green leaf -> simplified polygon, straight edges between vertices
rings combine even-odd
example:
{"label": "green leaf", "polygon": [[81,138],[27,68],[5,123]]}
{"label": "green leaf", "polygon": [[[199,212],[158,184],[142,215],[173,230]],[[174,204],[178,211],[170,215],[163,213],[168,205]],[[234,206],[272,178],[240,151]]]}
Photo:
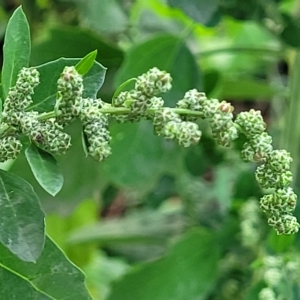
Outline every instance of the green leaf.
{"label": "green leaf", "polygon": [[29,26],[25,15],[21,7],[18,7],[15,11],[9,21],[7,26],[4,43],[3,51],[3,55],[2,82],[3,98],[5,99],[8,93],[10,87],[12,87],[16,82],[18,72],[24,67],[28,66],[29,62],[31,47]]}
{"label": "green leaf", "polygon": [[173,234],[181,230],[182,226],[178,226],[180,222],[171,225],[170,220],[174,215],[161,212],[157,210],[155,211],[141,211],[138,213],[129,214],[123,218],[104,221],[95,224],[91,224],[77,229],[72,232],[67,242],[71,244],[77,244],[97,242],[102,244],[121,243],[134,243],[159,244],[163,246],[167,238],[173,233]]}
{"label": "green leaf", "polygon": [[173,142],[168,143],[161,138],[154,135],[152,125],[147,121],[142,121],[137,124],[117,124],[115,123],[110,126],[110,130],[112,137],[111,145],[113,154],[99,166],[103,172],[104,177],[110,180],[117,185],[138,188],[147,191],[154,185],[162,172],[166,169],[169,171],[170,165],[167,161],[168,157],[172,157],[172,165],[177,167],[179,158],[181,153]]}
{"label": "green leaf", "polygon": [[39,148],[32,143],[25,151],[25,155],[32,171],[36,179],[41,186],[50,194],[54,196],[60,191],[63,185],[63,176],[61,172],[60,168],[57,162],[53,156],[49,153]]}
{"label": "green leaf", "polygon": [[63,57],[72,57],[81,58],[95,49],[97,49],[97,60],[110,69],[119,66],[123,59],[123,52],[112,44],[109,44],[97,35],[93,34],[90,30],[86,30],[78,27],[74,27],[64,25],[64,27],[56,27],[49,30],[45,36],[46,38],[33,44],[32,48],[31,65],[39,65]]}
{"label": "green leaf", "polygon": [[253,99],[258,100],[263,99],[263,100],[272,98],[276,95],[280,95],[284,96],[286,93],[284,86],[273,86],[266,80],[259,80],[254,78],[242,76],[236,77],[236,78],[226,75],[221,81],[221,86],[219,89],[220,94],[222,98],[229,99],[241,100],[246,99]]}
{"label": "green leaf", "polygon": [[204,24],[209,24],[211,20],[216,12],[218,8],[218,4],[217,0],[209,0],[211,1],[203,0],[191,0],[187,1],[177,0],[167,0],[168,4],[172,7],[178,8],[182,10],[184,13],[197,22]]}
{"label": "green leaf", "polygon": [[91,299],[86,290],[84,284],[84,275],[69,261],[55,244],[47,237],[43,252],[35,264],[21,261],[11,253],[4,247],[0,244],[0,293],[1,299],[13,299],[36,300],[55,299],[59,300],[66,299],[87,300]]}
{"label": "green leaf", "polygon": [[[124,31],[127,26],[128,18],[123,6],[120,1],[112,0],[101,0],[103,1],[95,0],[91,0],[87,1],[77,1],[76,4],[78,7],[78,14],[79,12],[81,22],[87,27],[98,33],[113,34],[117,34]],[[99,11],[101,11],[101,17],[99,17]]]}
{"label": "green leaf", "polygon": [[21,259],[30,262],[35,262],[41,254],[44,244],[44,215],[41,209],[38,197],[33,190],[32,186],[27,182],[21,178],[11,173],[1,170],[0,171],[0,242],[8,248],[13,253]]}
{"label": "green leaf", "polygon": [[177,300],[197,299],[198,300],[205,299],[209,292],[213,287],[218,275],[217,271],[219,255],[218,244],[214,236],[207,231],[199,229],[192,229],[186,233],[178,243],[174,245],[166,257],[160,260],[140,266],[136,267],[113,286],[109,300],[130,300],[134,299],[145,300],[164,300],[168,299]]}
{"label": "green leaf", "polygon": [[187,47],[182,39],[179,37],[168,34],[164,34],[152,38],[140,44],[133,47],[129,50],[125,59],[116,77],[115,86],[118,86],[130,78],[136,77],[146,72],[153,67],[157,67],[170,73],[173,79],[172,84],[172,90],[166,95],[164,97],[167,106],[175,105],[179,97],[183,97],[184,93],[188,90],[194,88],[201,89],[202,84],[201,81],[200,71],[194,56]]}
{"label": "green leaf", "polygon": [[114,101],[117,97],[125,88],[126,87],[131,84],[131,83],[136,82],[136,78],[131,78],[127,80],[120,85],[115,91],[112,98],[112,103],[114,106]]}
{"label": "green leaf", "polygon": [[[61,58],[60,59],[38,66],[37,68],[40,73],[40,80],[41,82],[35,90],[35,93],[33,97],[33,104],[27,109],[31,110],[33,109],[40,112],[50,111],[53,110],[56,101],[57,87],[57,81],[59,77],[65,66],[75,65],[81,60],[77,59],[73,59]],[[93,66],[87,74],[83,77],[84,81],[84,97],[88,97],[95,98],[104,81],[106,69],[102,65],[97,62],[95,62]]]}
{"label": "green leaf", "polygon": [[75,68],[79,74],[81,74],[83,77],[86,73],[87,74],[94,64],[97,54],[97,50],[95,50],[88,54],[83,58],[76,64]]}

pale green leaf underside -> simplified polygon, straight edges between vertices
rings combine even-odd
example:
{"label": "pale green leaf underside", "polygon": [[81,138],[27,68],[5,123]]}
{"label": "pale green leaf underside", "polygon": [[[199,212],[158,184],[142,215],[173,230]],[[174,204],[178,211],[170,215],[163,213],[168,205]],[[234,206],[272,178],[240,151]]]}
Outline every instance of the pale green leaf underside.
{"label": "pale green leaf underside", "polygon": [[63,176],[60,168],[57,162],[53,156],[49,153],[39,148],[33,144],[32,144],[26,149],[25,153],[27,160],[34,175],[39,184],[51,195],[54,196],[60,191],[63,185]]}

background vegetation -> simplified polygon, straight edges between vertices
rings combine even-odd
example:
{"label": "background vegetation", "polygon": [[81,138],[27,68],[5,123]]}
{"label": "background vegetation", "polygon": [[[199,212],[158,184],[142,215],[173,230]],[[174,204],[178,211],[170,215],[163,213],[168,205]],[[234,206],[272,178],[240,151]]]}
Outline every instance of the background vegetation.
{"label": "background vegetation", "polygon": [[[10,166],[2,166],[26,179],[33,185],[42,202],[42,206],[47,215],[46,221],[48,233],[74,263],[84,270],[88,289],[95,300],[128,300],[257,299],[300,299],[300,241],[298,236],[277,236],[266,224],[266,219],[260,212],[258,198],[263,194],[254,179],[254,165],[242,163],[239,157],[242,141],[238,141],[228,150],[216,144],[205,124],[200,123],[204,134],[198,145],[185,149],[152,134],[152,127],[146,121],[135,124],[112,124],[112,156],[100,164],[86,158],[82,149],[78,123],[67,128],[73,136],[73,147],[66,156],[59,157],[65,180],[63,190],[54,198],[45,193],[36,183],[23,155]],[[141,74],[154,66],[170,72],[173,78],[173,89],[165,98],[168,106],[174,106],[187,90],[197,88],[213,98],[224,99],[233,103],[237,112],[254,108],[262,111],[275,146],[289,150],[294,158],[295,190],[299,191],[298,161],[300,136],[300,51],[300,6],[297,0],[250,0],[246,1],[230,0],[191,0],[187,1],[171,0],[92,0],[86,1],[40,0],[8,1],[2,0],[0,8],[0,35],[3,39],[7,20],[18,5],[22,4],[31,27],[32,43],[31,65],[35,66],[62,57],[79,58],[94,50],[98,50],[97,61],[108,68],[105,82],[98,96],[110,103],[115,88],[127,79]],[[264,298],[268,294],[276,298]],[[300,217],[299,209],[294,213]]]}

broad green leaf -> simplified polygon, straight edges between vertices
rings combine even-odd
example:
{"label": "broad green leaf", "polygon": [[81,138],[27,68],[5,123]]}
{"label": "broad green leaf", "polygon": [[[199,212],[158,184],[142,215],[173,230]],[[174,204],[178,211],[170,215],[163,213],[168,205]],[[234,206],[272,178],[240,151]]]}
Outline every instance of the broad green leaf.
{"label": "broad green leaf", "polygon": [[0,242],[5,246],[13,253],[21,259],[30,262],[35,262],[41,254],[44,244],[44,215],[41,209],[38,197],[33,190],[32,186],[27,182],[21,178],[11,173],[1,170],[0,171]]}
{"label": "broad green leaf", "polygon": [[8,93],[10,87],[14,85],[16,82],[18,72],[24,67],[28,66],[29,62],[31,47],[29,26],[25,15],[21,7],[18,7],[15,11],[9,21],[7,26],[4,43],[3,52],[2,84],[3,98],[5,99]]}
{"label": "broad green leaf", "polygon": [[167,95],[163,96],[166,100],[166,105],[174,105],[184,94],[187,90],[195,88],[201,88],[201,80],[199,68],[193,55],[180,37],[167,34],[163,34],[152,38],[131,48],[128,52],[123,64],[117,74],[115,84],[116,88],[118,86],[130,78],[139,76],[146,72],[153,67],[157,67],[170,73],[173,79],[172,84],[172,90]]}
{"label": "broad green leaf", "polygon": [[39,148],[32,143],[25,151],[25,155],[32,171],[36,179],[41,186],[50,194],[54,196],[59,192],[63,185],[63,176],[61,172],[60,168],[57,162],[53,156],[49,153]]}
{"label": "broad green leaf", "polygon": [[84,57],[76,64],[75,68],[79,74],[81,74],[83,77],[86,73],[87,74],[94,64],[97,54],[97,50],[95,50],[88,54]]}
{"label": "broad green leaf", "polygon": [[208,24],[211,20],[216,12],[218,8],[218,4],[217,0],[209,0],[211,1],[203,0],[191,0],[187,1],[177,0],[167,0],[168,4],[172,7],[180,9],[187,15],[191,18],[197,22],[204,24]]}
{"label": "broad green leaf", "polygon": [[78,8],[78,12],[81,20],[84,25],[89,28],[96,32],[101,33],[103,32],[113,34],[111,33],[123,32],[127,26],[127,17],[124,10],[121,6],[121,2],[114,0],[90,0],[88,1],[77,1]]}
{"label": "broad green leaf", "polygon": [[109,44],[96,35],[87,30],[77,27],[63,26],[65,27],[58,27],[52,28],[48,31],[45,39],[37,41],[32,45],[31,65],[39,65],[63,57],[75,57],[80,58],[94,50],[97,49],[97,56],[96,60],[110,69],[114,67],[118,67],[121,63],[123,59],[123,52],[113,45]]}
{"label": "broad green leaf", "polygon": [[177,300],[197,299],[198,300],[205,299],[215,283],[218,274],[217,270],[219,257],[218,243],[214,236],[203,229],[192,229],[186,233],[172,248],[168,254],[163,259],[142,265],[135,268],[112,286],[112,292],[108,299],[111,300],[130,300],[134,299],[145,300],[164,300],[168,299]]}
{"label": "broad green leaf", "polygon": [[[33,104],[28,108],[29,110],[33,109],[40,112],[49,111],[53,110],[56,99],[57,89],[57,81],[59,77],[65,66],[75,65],[81,60],[77,59],[73,59],[61,58],[60,59],[38,66],[37,69],[40,73],[40,80],[41,82],[35,90],[35,93],[33,97]],[[102,65],[97,62],[95,63],[88,73],[83,77],[84,81],[84,97],[90,97],[95,98],[104,81],[106,69]]]}
{"label": "broad green leaf", "polygon": [[222,98],[229,99],[241,100],[246,99],[253,99],[257,100],[264,99],[270,99],[276,95],[280,95],[284,96],[287,92],[283,86],[273,86],[268,82],[264,80],[258,80],[253,78],[245,77],[241,77],[233,78],[235,77],[230,77],[226,75],[221,81],[221,85],[218,91]]}
{"label": "broad green leaf", "polygon": [[[160,137],[154,135],[152,125],[147,121],[142,121],[137,124],[111,124],[110,129],[113,138],[111,142],[112,152],[114,154],[107,158],[100,166],[104,176],[116,184],[121,186],[139,188],[145,191],[149,190],[156,182],[161,173],[167,168],[169,170],[170,165],[178,166],[179,157],[181,153],[173,142],[167,142]],[[172,163],[168,164],[168,157],[172,157]]]}
{"label": "broad green leaf", "polygon": [[68,260],[57,246],[47,237],[44,249],[41,255],[35,263],[21,261],[4,247],[0,244],[0,295],[1,299],[47,300],[45,299],[60,300],[74,299],[79,300],[89,300],[91,299],[86,290],[84,284],[84,275]]}

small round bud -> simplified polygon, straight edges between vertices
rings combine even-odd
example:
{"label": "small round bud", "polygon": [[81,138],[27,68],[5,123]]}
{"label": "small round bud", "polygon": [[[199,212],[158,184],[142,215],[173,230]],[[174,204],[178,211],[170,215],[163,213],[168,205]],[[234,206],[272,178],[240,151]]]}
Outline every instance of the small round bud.
{"label": "small round bud", "polygon": [[260,111],[256,111],[252,109],[248,112],[242,112],[238,114],[235,123],[241,127],[243,131],[247,136],[251,138],[253,135],[260,134],[265,131],[266,127],[266,126],[265,122],[264,122]]}
{"label": "small round bud", "polygon": [[6,136],[0,139],[0,162],[4,162],[8,160],[9,159],[16,159],[19,154],[20,154],[22,147],[22,143],[14,136]]}
{"label": "small round bud", "polygon": [[146,73],[138,77],[135,84],[135,90],[141,92],[148,97],[152,97],[157,95],[161,93],[164,93],[171,89],[171,83],[172,79],[168,73],[164,71],[162,71],[157,68],[152,68]]}

